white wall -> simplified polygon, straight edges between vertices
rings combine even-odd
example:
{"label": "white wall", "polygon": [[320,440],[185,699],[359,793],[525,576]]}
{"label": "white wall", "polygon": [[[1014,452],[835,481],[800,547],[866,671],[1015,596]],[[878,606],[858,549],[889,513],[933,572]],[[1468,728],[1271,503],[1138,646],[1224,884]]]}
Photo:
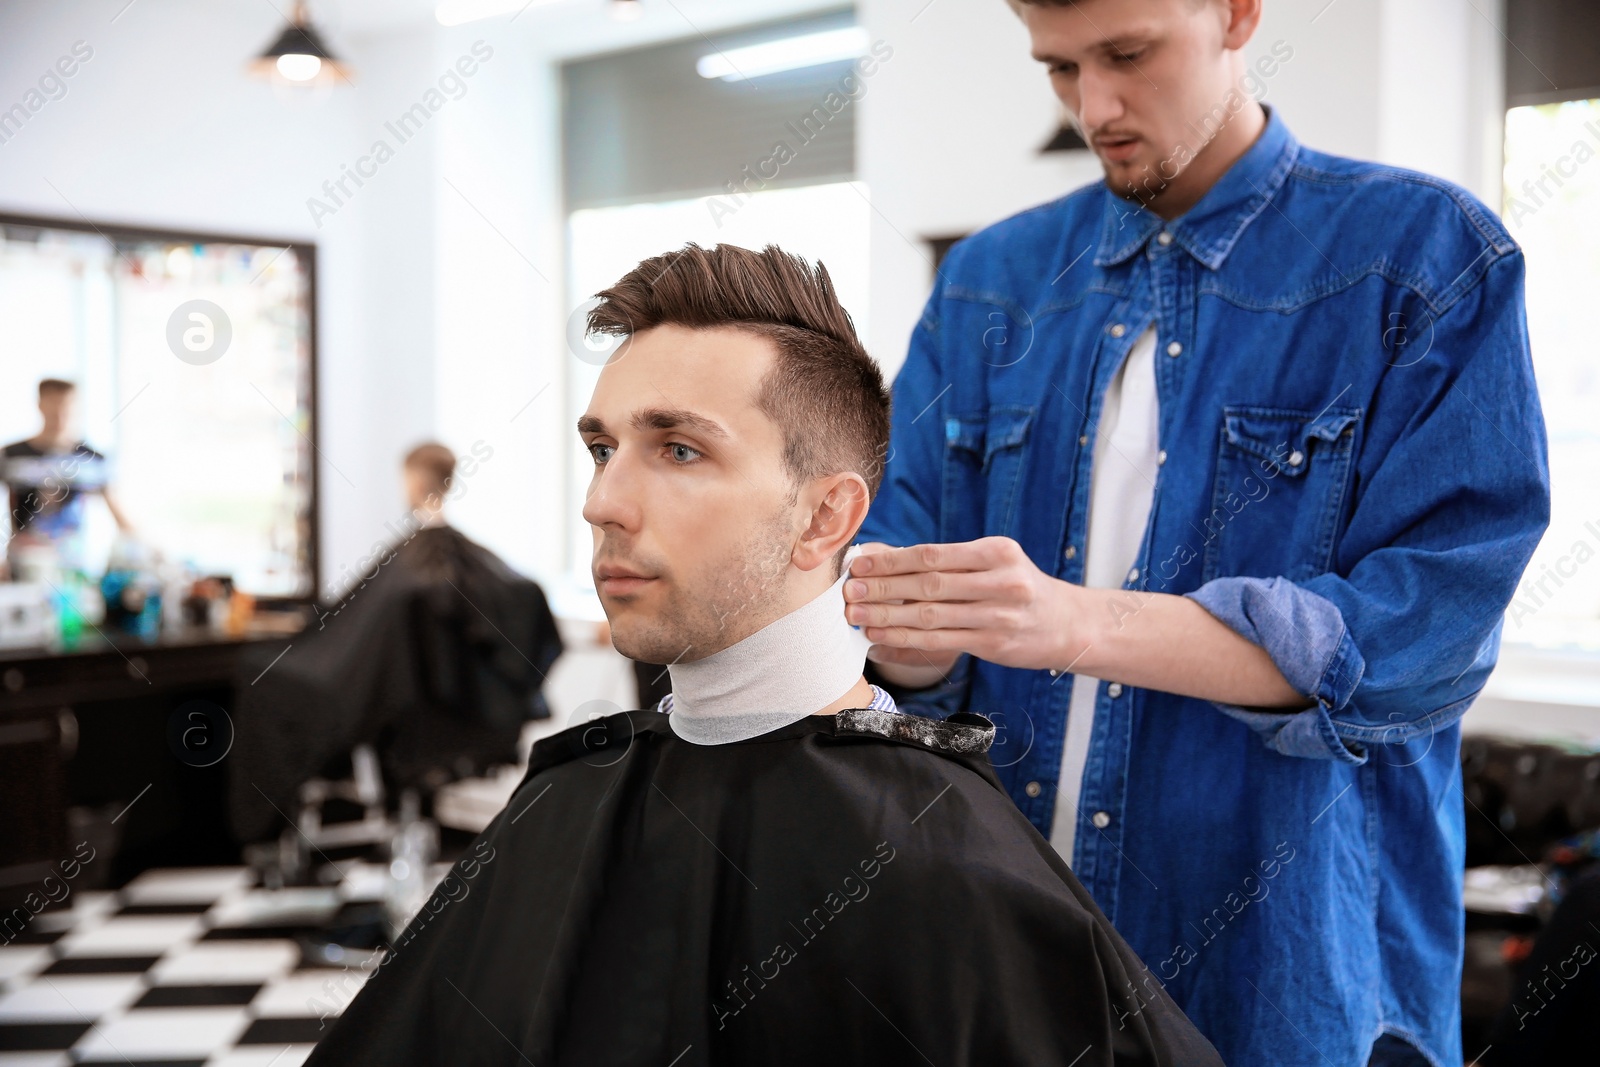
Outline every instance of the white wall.
{"label": "white wall", "polygon": [[[403,144],[384,126],[415,102],[436,76],[431,41],[416,34],[394,34],[359,41],[356,88],[334,87],[355,115],[351,130],[325,149],[331,162],[321,180],[338,180],[382,139],[395,154],[358,188],[332,216],[321,215],[313,232],[317,240],[351,248],[349,270],[353,277],[352,309],[358,331],[347,348],[322,352],[323,381],[333,373],[349,374],[346,409],[326,395],[321,405],[321,426],[340,435],[342,448],[327,457],[340,470],[322,473],[322,500],[344,502],[344,514],[324,517],[324,584],[342,588],[375,542],[391,538],[381,523],[403,512],[398,466],[405,449],[434,434],[434,399],[430,390],[435,364],[433,334],[436,318],[433,190],[438,133],[435,118]],[[314,187],[283,190],[284,205],[311,219],[310,198],[329,203],[319,181]],[[351,408],[361,413],[360,438],[348,441],[342,423]],[[332,294],[324,292],[321,306],[328,306]]]}
{"label": "white wall", "polygon": [[493,455],[462,483],[461,495],[452,505],[453,521],[521,569],[554,578],[561,564],[563,456],[573,432],[563,408],[565,367],[563,265],[556,70],[553,65],[508,41],[466,26],[441,36],[438,65],[454,61],[479,39],[495,51],[471,80],[469,93],[443,113],[439,163],[433,192],[437,234],[437,321],[433,342],[438,355],[433,382],[437,433],[463,452],[480,441]]}

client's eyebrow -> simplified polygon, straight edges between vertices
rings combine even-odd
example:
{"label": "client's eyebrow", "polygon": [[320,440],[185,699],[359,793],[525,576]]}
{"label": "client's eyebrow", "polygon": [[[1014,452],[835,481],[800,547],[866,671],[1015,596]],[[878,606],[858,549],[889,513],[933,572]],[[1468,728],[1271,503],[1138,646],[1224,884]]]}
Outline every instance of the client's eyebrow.
{"label": "client's eyebrow", "polygon": [[[692,430],[709,439],[726,440],[731,436],[721,423],[686,409],[649,408],[636,411],[629,420],[630,425],[637,430],[667,430],[681,428]],[[579,433],[600,434],[607,432],[603,421],[597,416],[586,414],[577,421],[577,428]]]}

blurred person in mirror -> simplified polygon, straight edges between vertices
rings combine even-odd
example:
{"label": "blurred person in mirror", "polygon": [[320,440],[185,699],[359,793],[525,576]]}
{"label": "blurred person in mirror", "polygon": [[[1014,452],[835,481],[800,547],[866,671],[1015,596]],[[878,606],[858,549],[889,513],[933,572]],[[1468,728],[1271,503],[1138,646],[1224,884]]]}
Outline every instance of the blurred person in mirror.
{"label": "blurred person in mirror", "polygon": [[310,1059],[309,1064],[798,1064],[887,1062],[1216,1065],[1221,1062],[1113,930],[1059,857],[1009,802],[985,756],[994,726],[979,715],[939,722],[898,712],[891,697],[862,677],[867,643],[843,618],[842,564],[879,481],[888,428],[888,393],[823,268],[778,250],[691,246],[645,261],[600,295],[589,328],[627,338],[604,366],[578,430],[594,464],[583,513],[594,533],[593,571],[616,647],[630,657],[668,664],[673,690],[657,708],[600,716],[538,743],[515,795],[389,953]]}
{"label": "blurred person in mirror", "polygon": [[106,457],[88,445],[77,433],[77,391],[74,382],[48,377],[38,382],[38,407],[43,424],[34,436],[5,445],[0,454],[0,475],[8,489],[10,535],[7,555],[28,543],[48,542],[69,553],[84,524],[86,498],[99,494],[120,531],[130,533],[133,528],[109,489]]}

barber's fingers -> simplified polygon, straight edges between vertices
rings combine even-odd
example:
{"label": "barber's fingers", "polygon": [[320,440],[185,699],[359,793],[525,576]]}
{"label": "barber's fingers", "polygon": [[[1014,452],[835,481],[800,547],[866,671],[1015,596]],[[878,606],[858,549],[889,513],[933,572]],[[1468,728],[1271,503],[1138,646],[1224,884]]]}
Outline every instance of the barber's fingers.
{"label": "barber's fingers", "polygon": [[930,571],[881,577],[850,578],[844,585],[844,597],[848,605],[867,603],[990,601],[1013,602],[1027,599],[1030,590],[1014,567],[1000,570],[970,571]]}
{"label": "barber's fingers", "polygon": [[929,543],[900,548],[889,547],[864,553],[852,561],[851,572],[854,576],[881,576],[911,574],[930,571],[978,571],[991,569],[1025,558],[1018,543],[1011,538],[994,536],[961,543]]}

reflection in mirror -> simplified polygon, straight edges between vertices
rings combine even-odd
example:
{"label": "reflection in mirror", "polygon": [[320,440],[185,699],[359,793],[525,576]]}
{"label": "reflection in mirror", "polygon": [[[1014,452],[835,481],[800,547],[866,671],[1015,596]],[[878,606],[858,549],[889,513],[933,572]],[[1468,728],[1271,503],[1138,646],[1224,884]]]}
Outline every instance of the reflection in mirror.
{"label": "reflection in mirror", "polygon": [[70,613],[111,618],[123,598],[107,584],[136,580],[147,593],[183,594],[198,578],[228,579],[233,589],[261,597],[307,598],[314,590],[313,247],[110,227],[0,216],[0,477],[6,483],[5,566],[12,581],[50,585]]}

